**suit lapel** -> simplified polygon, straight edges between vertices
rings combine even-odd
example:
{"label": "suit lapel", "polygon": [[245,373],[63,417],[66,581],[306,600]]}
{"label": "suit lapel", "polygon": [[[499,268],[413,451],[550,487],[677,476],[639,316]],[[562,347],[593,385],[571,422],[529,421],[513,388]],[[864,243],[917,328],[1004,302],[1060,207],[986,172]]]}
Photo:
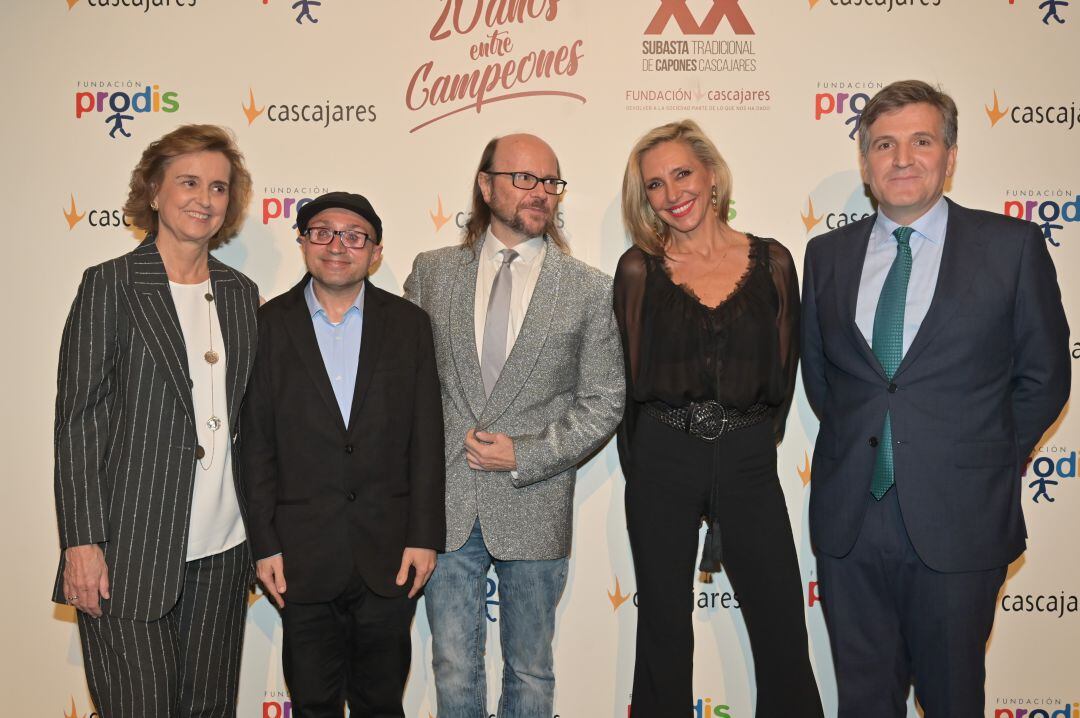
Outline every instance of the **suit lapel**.
{"label": "suit lapel", "polygon": [[252,359],[248,338],[253,336],[254,323],[250,308],[246,304],[238,283],[231,269],[211,256],[210,261],[210,274],[215,306],[224,344],[227,410],[230,427],[237,427],[239,400],[244,391],[243,380],[248,374],[248,369]]}
{"label": "suit lapel", "polygon": [[836,293],[841,324],[858,351],[872,368],[884,379],[884,372],[870,345],[859,329],[856,320],[856,314],[858,295],[864,263],[872,230],[876,219],[876,214],[864,220],[865,226],[860,228],[854,227],[838,243],[835,256],[836,266],[834,274],[839,287]]}
{"label": "suit lapel", "polygon": [[194,412],[186,347],[169,287],[168,278],[152,234],[130,255],[129,264],[130,283],[122,286],[130,307],[132,320],[156,366],[163,372],[190,420],[194,426]]}
{"label": "suit lapel", "polygon": [[302,280],[289,291],[290,305],[285,314],[285,322],[286,330],[301,360],[302,365],[309,375],[319,395],[333,415],[340,430],[344,433],[346,428],[321,355],[312,323],[312,318],[304,296],[304,290],[311,276],[306,274]]}
{"label": "suit lapel", "polygon": [[949,324],[960,303],[960,299],[966,294],[981,263],[981,257],[986,245],[986,237],[978,233],[977,228],[960,217],[964,210],[948,200],[948,217],[940,267],[932,301],[924,320],[896,372],[897,377],[912,363],[942,329]]}
{"label": "suit lapel", "polygon": [[518,336],[479,419],[479,427],[489,427],[507,410],[524,386],[536,363],[549,334],[557,303],[564,254],[547,239],[547,246],[542,267]]}
{"label": "suit lapel", "polygon": [[480,417],[487,401],[482,382],[479,359],[475,336],[475,293],[481,246],[480,242],[472,250],[462,249],[461,262],[450,270],[456,275],[450,278],[451,290],[448,322],[451,351],[459,382],[474,418]]}
{"label": "suit lapel", "polygon": [[357,368],[356,380],[350,414],[349,429],[356,426],[366,394],[371,384],[372,377],[383,345],[383,334],[385,326],[385,298],[380,290],[372,285],[370,281],[366,281],[363,314],[363,321],[360,351]]}

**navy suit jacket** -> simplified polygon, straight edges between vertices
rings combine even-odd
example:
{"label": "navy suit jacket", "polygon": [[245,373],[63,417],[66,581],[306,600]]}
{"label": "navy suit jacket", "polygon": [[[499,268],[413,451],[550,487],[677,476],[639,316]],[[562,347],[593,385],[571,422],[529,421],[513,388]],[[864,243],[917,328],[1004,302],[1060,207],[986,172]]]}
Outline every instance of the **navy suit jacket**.
{"label": "navy suit jacket", "polygon": [[1034,224],[987,212],[967,209],[949,201],[947,226],[939,276],[930,309],[891,382],[854,321],[863,261],[876,215],[817,237],[807,245],[803,278],[802,362],[807,398],[821,422],[813,459],[810,506],[810,533],[816,551],[842,558],[854,546],[866,511],[877,446],[887,410],[891,415],[894,445],[895,482],[907,532],[918,555],[932,569],[949,572],[979,570],[1006,565],[1022,553],[1027,539],[1021,505],[1021,472],[1030,453],[1066,403],[1070,385],[1069,332],[1054,267],[1040,230]]}

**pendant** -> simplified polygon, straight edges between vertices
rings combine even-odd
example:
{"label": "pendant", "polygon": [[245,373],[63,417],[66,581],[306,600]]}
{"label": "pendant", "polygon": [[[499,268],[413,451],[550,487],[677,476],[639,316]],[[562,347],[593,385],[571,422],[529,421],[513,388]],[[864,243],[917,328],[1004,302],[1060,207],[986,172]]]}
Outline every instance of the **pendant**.
{"label": "pendant", "polygon": [[206,425],[210,431],[215,432],[220,429],[222,423],[221,419],[214,415],[213,415],[207,420]]}
{"label": "pendant", "polygon": [[204,359],[207,363],[211,365],[215,365],[219,360],[219,355],[215,350],[209,350],[204,353]]}

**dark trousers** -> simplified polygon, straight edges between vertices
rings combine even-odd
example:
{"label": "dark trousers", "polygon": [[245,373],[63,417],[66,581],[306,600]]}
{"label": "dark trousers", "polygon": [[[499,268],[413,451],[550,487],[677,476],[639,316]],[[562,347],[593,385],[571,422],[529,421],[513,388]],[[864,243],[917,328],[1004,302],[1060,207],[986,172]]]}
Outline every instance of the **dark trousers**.
{"label": "dark trousers", "polygon": [[225,552],[186,563],[182,593],[178,602],[163,618],[149,622],[104,615],[97,619],[81,613],[77,614],[88,685],[99,715],[103,718],[229,718],[236,715],[240,660],[247,605],[247,589],[251,581],[250,559],[246,543]]}
{"label": "dark trousers", "polygon": [[909,540],[899,504],[896,486],[878,502],[867,493],[869,505],[859,537],[850,553],[841,558],[818,555],[819,587],[829,631],[838,686],[839,718],[903,718],[910,683],[914,680],[916,697],[928,718],[981,718],[984,714],[985,647],[993,624],[997,596],[1008,567],[969,572],[945,573],[932,570],[921,561]]}
{"label": "dark trousers", "polygon": [[701,517],[706,513],[715,470],[719,472],[723,488],[719,509],[724,566],[737,595],[749,634],[757,683],[757,718],[816,718],[823,714],[808,652],[800,574],[785,502],[776,471],[776,450],[770,421],[720,437],[719,459],[716,463],[713,445],[666,426],[643,413],[632,441],[632,471],[626,489],[626,512],[639,598],[636,656],[632,700],[632,718],[670,718],[687,715],[691,709],[693,656],[692,593]]}
{"label": "dark trousers", "polygon": [[417,601],[406,596],[384,597],[372,592],[355,571],[344,592],[332,601],[319,603],[298,603],[290,601],[286,593],[283,612],[283,672],[291,695],[293,715],[297,718],[340,718],[347,702],[352,718],[398,718],[404,716],[402,698],[411,659],[410,627]]}

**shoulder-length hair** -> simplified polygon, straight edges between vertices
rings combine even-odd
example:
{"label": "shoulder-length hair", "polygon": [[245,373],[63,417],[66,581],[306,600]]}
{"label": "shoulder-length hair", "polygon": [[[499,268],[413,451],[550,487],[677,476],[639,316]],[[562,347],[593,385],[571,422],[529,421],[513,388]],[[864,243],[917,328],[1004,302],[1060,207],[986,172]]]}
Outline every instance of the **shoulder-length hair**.
{"label": "shoulder-length hair", "polygon": [[666,225],[654,211],[648,201],[644,180],[641,171],[641,159],[644,154],[662,143],[676,141],[685,143],[703,165],[714,172],[717,197],[717,210],[719,221],[727,225],[732,186],[732,179],[729,167],[713,143],[693,120],[685,119],[652,129],[639,139],[630,152],[622,183],[622,210],[624,226],[634,245],[653,256],[664,256],[669,237]]}
{"label": "shoulder-length hair", "polygon": [[220,126],[205,124],[190,124],[180,126],[152,143],[145,149],[131,176],[128,197],[123,208],[125,215],[130,218],[132,224],[145,232],[154,233],[158,230],[158,215],[150,206],[162,183],[165,169],[172,160],[181,155],[204,151],[221,152],[230,162],[229,201],[224,222],[209,244],[213,249],[226,242],[239,232],[252,192],[252,180],[231,132]]}
{"label": "shoulder-length hair", "polygon": [[[482,153],[478,168],[474,176],[470,217],[465,227],[462,239],[463,246],[469,249],[474,249],[476,245],[490,224],[491,216],[491,211],[484,198],[480,187],[479,176],[481,172],[491,171],[498,142],[501,138],[495,137],[489,141]],[[556,225],[555,218],[550,218],[547,223],[544,232],[562,252],[569,253],[569,247],[562,233]],[[561,168],[556,160],[557,175],[561,180]]]}

